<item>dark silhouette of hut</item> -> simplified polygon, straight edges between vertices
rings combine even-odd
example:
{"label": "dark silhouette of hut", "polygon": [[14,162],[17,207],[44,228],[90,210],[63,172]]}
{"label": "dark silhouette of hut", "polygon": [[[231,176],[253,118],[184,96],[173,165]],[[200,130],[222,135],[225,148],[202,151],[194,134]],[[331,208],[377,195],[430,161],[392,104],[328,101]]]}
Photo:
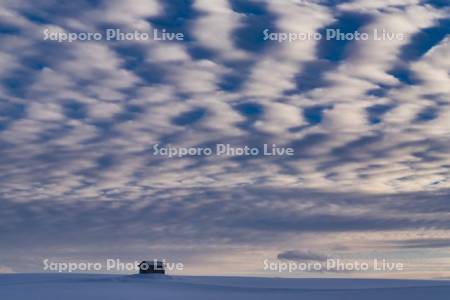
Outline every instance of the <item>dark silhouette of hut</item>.
{"label": "dark silhouette of hut", "polygon": [[164,262],[162,261],[153,260],[151,261],[142,261],[139,265],[139,274],[165,274]]}

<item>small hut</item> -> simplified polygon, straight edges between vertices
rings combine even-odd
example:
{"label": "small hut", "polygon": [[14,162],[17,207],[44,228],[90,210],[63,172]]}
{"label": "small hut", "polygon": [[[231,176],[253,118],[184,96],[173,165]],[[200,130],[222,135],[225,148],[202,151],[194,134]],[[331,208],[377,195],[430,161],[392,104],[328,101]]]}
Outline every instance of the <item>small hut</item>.
{"label": "small hut", "polygon": [[138,265],[139,267],[139,274],[165,274],[165,270],[164,261],[153,260],[151,261],[143,261]]}

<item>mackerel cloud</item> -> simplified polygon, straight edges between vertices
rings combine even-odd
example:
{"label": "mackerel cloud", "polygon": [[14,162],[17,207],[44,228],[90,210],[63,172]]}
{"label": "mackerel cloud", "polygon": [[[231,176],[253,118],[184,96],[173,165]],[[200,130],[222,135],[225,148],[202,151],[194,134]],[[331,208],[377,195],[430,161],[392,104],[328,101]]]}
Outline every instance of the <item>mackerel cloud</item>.
{"label": "mackerel cloud", "polygon": [[[314,232],[343,233],[353,247],[371,247],[356,242],[361,231],[373,232],[373,241],[378,240],[378,232],[392,232],[392,242],[385,247],[402,248],[428,245],[417,230],[433,228],[433,241],[448,238],[450,183],[450,81],[449,8],[441,1],[398,0],[366,1],[242,1],[238,0],[156,1],[81,1],[71,2],[18,0],[2,2],[0,28],[0,184],[1,244],[7,245],[0,254],[3,259],[39,236],[37,249],[50,247],[60,254],[62,247],[78,247],[61,237],[66,233],[75,241],[110,244],[134,241],[148,246],[152,237],[169,236],[168,244],[180,242],[238,247],[266,245],[275,254],[297,247],[297,239],[276,248],[268,237],[260,235],[268,230],[283,236],[300,234],[305,239]],[[270,157],[189,156],[169,158],[152,155],[154,144],[176,147],[212,147],[218,144],[255,147],[274,144],[294,150],[294,155]],[[328,28],[365,32],[380,30],[404,34],[404,39],[338,41],[323,39],[308,39],[282,43],[264,38],[264,31],[325,33]],[[45,40],[43,32],[104,32],[105,28],[116,28],[123,32],[165,32],[182,34],[183,40],[76,40],[69,43]],[[48,231],[61,238],[61,245],[45,237]],[[101,233],[101,229],[124,233],[119,237]],[[318,242],[325,251],[335,246]],[[79,227],[85,231],[83,237],[75,230]],[[222,213],[232,214],[231,218],[223,218]],[[129,249],[122,254],[129,255],[135,250]],[[14,235],[23,237],[19,243]]]}

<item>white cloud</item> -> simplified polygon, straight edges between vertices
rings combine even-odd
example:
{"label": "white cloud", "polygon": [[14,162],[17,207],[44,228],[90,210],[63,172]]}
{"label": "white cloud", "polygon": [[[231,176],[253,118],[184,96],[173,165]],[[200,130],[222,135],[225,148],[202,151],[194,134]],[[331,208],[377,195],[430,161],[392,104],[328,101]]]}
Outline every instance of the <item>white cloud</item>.
{"label": "white cloud", "polygon": [[195,37],[199,40],[200,44],[206,47],[217,51],[221,57],[228,59],[239,59],[246,58],[248,54],[241,50],[236,48],[233,43],[233,31],[241,26],[242,16],[232,11],[227,0],[217,0],[213,2],[206,0],[196,0],[194,3],[194,8],[198,10],[201,14],[195,22],[193,30]]}

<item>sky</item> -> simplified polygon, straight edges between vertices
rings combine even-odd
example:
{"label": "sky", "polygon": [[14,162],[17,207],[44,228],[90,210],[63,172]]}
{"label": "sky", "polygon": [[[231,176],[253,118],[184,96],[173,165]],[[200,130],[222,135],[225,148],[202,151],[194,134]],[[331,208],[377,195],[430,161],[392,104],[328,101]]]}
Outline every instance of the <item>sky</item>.
{"label": "sky", "polygon": [[[450,8],[447,1],[393,0],[304,1],[202,0],[67,1],[55,0],[0,0],[0,272],[41,272],[43,258],[59,261],[96,261],[108,258],[139,260],[158,257],[187,265],[182,274],[220,275],[397,277],[406,278],[450,278]],[[362,261],[378,258],[406,264],[403,272],[288,273],[274,274],[263,270],[263,261],[322,261],[330,257]],[[154,154],[154,146],[179,148],[194,147],[213,148],[218,144],[262,148],[264,144],[294,149],[294,155],[263,156],[189,155],[177,158]],[[181,33],[183,40],[76,40],[71,42],[45,39],[45,33],[102,33],[111,28],[124,32]],[[403,35],[404,39],[364,40],[311,39],[288,41],[265,39],[265,33],[325,33],[330,28],[344,33],[384,31]]]}

